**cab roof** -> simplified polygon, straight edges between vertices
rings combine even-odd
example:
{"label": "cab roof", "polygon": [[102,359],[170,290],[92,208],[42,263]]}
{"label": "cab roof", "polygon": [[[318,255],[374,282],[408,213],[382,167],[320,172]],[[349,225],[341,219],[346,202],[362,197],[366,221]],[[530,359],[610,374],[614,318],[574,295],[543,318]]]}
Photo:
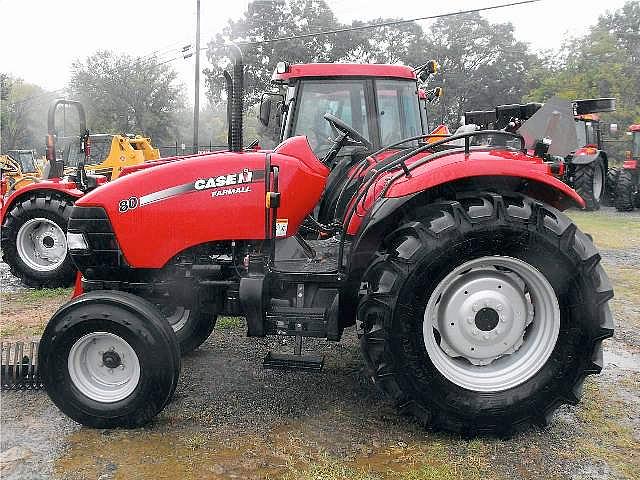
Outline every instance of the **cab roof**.
{"label": "cab roof", "polygon": [[292,79],[314,77],[318,78],[335,77],[369,77],[394,78],[412,80],[416,80],[416,75],[410,67],[400,65],[378,64],[331,63],[312,63],[308,64],[296,64],[288,65],[286,73],[281,73],[273,72],[272,81],[280,81],[285,82]]}
{"label": "cab roof", "polygon": [[629,131],[632,132],[640,132],[640,124],[634,124],[629,127]]}

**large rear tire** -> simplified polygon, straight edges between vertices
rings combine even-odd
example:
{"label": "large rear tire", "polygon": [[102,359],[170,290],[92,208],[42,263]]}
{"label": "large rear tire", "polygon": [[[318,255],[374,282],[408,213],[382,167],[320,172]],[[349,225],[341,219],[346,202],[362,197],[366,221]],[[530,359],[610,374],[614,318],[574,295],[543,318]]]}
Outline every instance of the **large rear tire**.
{"label": "large rear tire", "polygon": [[545,425],[555,409],[563,403],[577,404],[586,375],[600,372],[602,365],[602,340],[613,335],[613,320],[607,301],[614,295],[608,279],[599,263],[600,257],[591,241],[560,211],[517,193],[501,195],[476,193],[457,201],[432,204],[415,211],[407,221],[388,236],[364,276],[366,289],[358,308],[362,352],[372,378],[402,412],[413,414],[420,422],[445,430],[464,433],[492,432],[506,436],[531,424]]}
{"label": "large rear tire", "polygon": [[634,198],[636,194],[636,188],[633,182],[633,175],[631,171],[624,168],[619,174],[616,192],[615,206],[618,211],[632,211],[634,207]]}
{"label": "large rear tire", "polygon": [[573,165],[573,187],[580,196],[582,197],[586,204],[585,209],[589,211],[594,211],[600,209],[600,204],[605,193],[606,175],[604,164],[601,157],[588,164],[580,165]]}
{"label": "large rear tire", "polygon": [[50,320],[41,339],[38,364],[40,373],[50,398],[62,412],[83,425],[95,428],[134,427],[142,426],[152,420],[170,400],[176,387],[180,370],[180,356],[175,336],[168,323],[153,305],[140,297],[125,292],[95,291],[80,296],[61,307]]}
{"label": "large rear tire", "polygon": [[67,225],[73,204],[68,198],[54,194],[34,193],[15,204],[8,214],[2,227],[2,240],[3,260],[9,265],[11,273],[22,280],[28,287],[66,287],[72,285],[75,277],[75,268],[67,251],[66,238]]}

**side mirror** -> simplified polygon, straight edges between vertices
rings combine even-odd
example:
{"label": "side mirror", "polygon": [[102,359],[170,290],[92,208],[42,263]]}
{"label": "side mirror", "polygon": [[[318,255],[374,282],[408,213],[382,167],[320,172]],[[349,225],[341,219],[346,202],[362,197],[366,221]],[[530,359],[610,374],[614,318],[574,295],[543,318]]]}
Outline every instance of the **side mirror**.
{"label": "side mirror", "polygon": [[261,99],[258,118],[260,122],[265,126],[268,126],[271,114],[271,99],[269,94],[264,93]]}

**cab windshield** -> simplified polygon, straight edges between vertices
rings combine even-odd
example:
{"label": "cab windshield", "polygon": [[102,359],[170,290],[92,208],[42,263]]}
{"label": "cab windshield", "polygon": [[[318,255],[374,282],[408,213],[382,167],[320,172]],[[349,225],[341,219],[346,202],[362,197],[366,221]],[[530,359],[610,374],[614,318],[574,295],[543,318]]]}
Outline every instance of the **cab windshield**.
{"label": "cab windshield", "polygon": [[[422,129],[415,81],[387,79],[349,79],[347,80],[306,80],[302,82],[296,99],[297,109],[290,135],[306,135],[315,154],[320,158],[326,154],[333,144],[330,139],[335,136],[332,132],[329,124],[324,118],[324,113],[329,113],[339,118],[359,132],[376,146],[389,144],[405,138],[419,135]],[[341,156],[351,154],[354,147],[347,147],[340,152]]]}
{"label": "cab windshield", "polygon": [[295,120],[293,135],[306,135],[310,145],[316,156],[321,157],[328,152],[332,145],[330,138],[334,136],[328,123],[324,118],[324,114],[329,113],[341,119],[369,139],[369,114],[365,98],[363,81],[334,81],[310,80],[303,83],[297,101],[299,108]]}

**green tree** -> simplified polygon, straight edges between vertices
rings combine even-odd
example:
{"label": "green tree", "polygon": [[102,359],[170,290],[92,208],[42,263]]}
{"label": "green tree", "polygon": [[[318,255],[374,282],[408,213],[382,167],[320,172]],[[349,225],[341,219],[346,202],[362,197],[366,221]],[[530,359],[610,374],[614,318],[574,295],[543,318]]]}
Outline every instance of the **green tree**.
{"label": "green tree", "polygon": [[48,105],[55,95],[53,92],[48,92],[36,85],[24,81],[7,74],[0,74],[0,147],[3,152],[10,149],[35,149],[43,151],[46,129],[46,112]]}
{"label": "green tree", "polygon": [[[209,42],[207,54],[211,67],[204,70],[206,81],[208,98],[213,103],[219,103],[225,98],[222,72],[229,68],[230,62],[226,49],[220,46],[231,41],[239,41],[252,42],[337,28],[339,25],[333,13],[323,0],[293,0],[289,2],[255,2],[250,4],[243,17],[237,21],[230,21],[224,31]],[[324,36],[299,39],[282,42],[253,45],[241,45],[245,64],[250,65],[245,74],[246,89],[245,94],[248,104],[253,104],[259,101],[260,94],[268,88],[270,79],[277,62],[286,61],[291,63],[300,62],[331,62],[339,60],[344,55],[345,47],[335,36]]]}
{"label": "green tree", "polygon": [[[640,122],[640,31],[640,4],[636,1],[628,1],[621,9],[603,14],[585,36],[570,39],[564,48],[556,52],[552,52],[531,71],[529,83],[531,87],[527,100],[543,101],[554,95],[559,95],[570,100],[583,98],[616,97],[616,112],[602,114],[601,118],[605,125],[616,123],[621,131],[630,124]],[[616,158],[620,159],[627,146],[613,141],[606,149]]]}
{"label": "green tree", "polygon": [[415,57],[425,51],[441,64],[441,74],[433,80],[444,88],[444,94],[435,116],[444,123],[454,128],[460,125],[460,120],[465,111],[491,108],[496,105],[519,102],[526,91],[526,73],[533,60],[533,56],[529,52],[526,44],[515,39],[512,24],[492,24],[477,13],[442,18],[436,21],[430,29],[421,49],[413,51],[413,55],[406,58],[409,63],[418,63],[424,60]]}
{"label": "green tree", "polygon": [[177,112],[184,108],[184,87],[176,81],[177,75],[174,69],[167,65],[160,65],[154,58],[134,57],[127,55],[118,55],[109,51],[99,51],[82,61],[77,61],[73,64],[69,89],[72,95],[83,103],[87,109],[88,123],[91,132],[110,133],[130,133],[150,136],[155,144],[172,141],[177,135]]}

